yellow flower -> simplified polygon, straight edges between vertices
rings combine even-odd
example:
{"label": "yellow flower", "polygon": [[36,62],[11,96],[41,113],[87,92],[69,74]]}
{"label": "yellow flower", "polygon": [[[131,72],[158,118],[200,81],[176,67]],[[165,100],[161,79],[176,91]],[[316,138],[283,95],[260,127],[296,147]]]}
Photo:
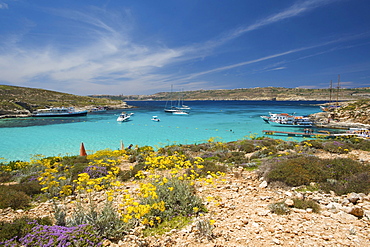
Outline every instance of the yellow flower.
{"label": "yellow flower", "polygon": [[174,187],[168,187],[168,190],[173,191],[174,189]]}

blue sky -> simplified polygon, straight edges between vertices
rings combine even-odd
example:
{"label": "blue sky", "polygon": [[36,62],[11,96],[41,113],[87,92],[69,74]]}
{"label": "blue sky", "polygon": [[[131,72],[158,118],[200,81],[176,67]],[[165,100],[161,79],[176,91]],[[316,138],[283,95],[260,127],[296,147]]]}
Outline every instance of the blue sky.
{"label": "blue sky", "polygon": [[370,0],[197,0],[53,0],[0,0],[0,84],[40,88],[81,95],[102,94],[151,94],[170,90],[172,84],[174,90],[224,89],[266,87],[270,86],[277,87],[328,88],[331,79],[336,86],[340,74],[341,87],[349,88],[370,86]]}

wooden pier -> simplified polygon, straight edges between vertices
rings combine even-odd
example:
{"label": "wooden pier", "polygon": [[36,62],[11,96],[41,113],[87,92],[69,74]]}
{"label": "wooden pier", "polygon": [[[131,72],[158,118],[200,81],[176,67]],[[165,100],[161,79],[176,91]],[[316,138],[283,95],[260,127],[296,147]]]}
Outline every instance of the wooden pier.
{"label": "wooden pier", "polygon": [[266,130],[261,131],[267,135],[273,135],[277,134],[280,135],[284,135],[298,137],[318,137],[329,138],[333,138],[341,136],[358,136],[355,134],[346,133],[340,134],[332,134],[326,131],[324,132],[315,132],[317,133],[306,131],[308,132],[290,132],[284,131]]}

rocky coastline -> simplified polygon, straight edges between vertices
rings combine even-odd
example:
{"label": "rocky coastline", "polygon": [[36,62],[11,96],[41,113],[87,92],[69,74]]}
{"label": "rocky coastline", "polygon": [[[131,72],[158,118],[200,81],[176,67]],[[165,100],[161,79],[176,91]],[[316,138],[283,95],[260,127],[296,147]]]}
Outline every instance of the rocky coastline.
{"label": "rocky coastline", "polygon": [[[0,119],[3,118],[21,118],[30,117],[32,116],[32,112],[31,110],[23,109],[22,110],[18,110],[8,111],[4,114],[0,115]],[[125,102],[120,103],[122,104],[107,105],[101,106],[98,107],[103,107],[107,110],[126,109],[134,108],[134,106],[129,105]],[[78,111],[86,111],[90,112],[95,108],[99,106],[92,105],[90,106],[78,106],[74,108]]]}

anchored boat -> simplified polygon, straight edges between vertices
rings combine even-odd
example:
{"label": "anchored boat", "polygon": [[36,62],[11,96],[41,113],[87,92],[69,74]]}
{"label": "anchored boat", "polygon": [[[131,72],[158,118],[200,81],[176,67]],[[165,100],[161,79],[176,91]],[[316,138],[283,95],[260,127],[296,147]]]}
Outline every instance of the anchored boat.
{"label": "anchored boat", "polygon": [[35,117],[66,117],[79,116],[83,116],[87,115],[87,111],[77,111],[72,107],[64,108],[66,107],[57,108],[59,107],[53,107],[55,108],[39,109],[37,110],[32,113],[32,116]]}

